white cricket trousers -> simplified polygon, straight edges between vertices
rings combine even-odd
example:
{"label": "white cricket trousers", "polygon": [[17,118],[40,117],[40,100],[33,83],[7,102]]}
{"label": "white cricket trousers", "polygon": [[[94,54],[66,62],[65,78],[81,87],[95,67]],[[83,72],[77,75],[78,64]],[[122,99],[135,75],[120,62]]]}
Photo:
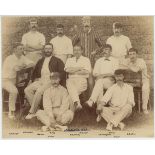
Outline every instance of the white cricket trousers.
{"label": "white cricket trousers", "polygon": [[[36,114],[38,120],[40,120],[44,125],[49,126],[51,125],[50,117],[48,115],[45,110],[38,110]],[[61,125],[65,125],[71,123],[72,119],[73,121],[74,113],[70,110],[68,110],[64,112],[61,117],[61,122],[60,120]],[[52,111],[55,119],[57,122],[57,117],[59,112],[59,108],[53,108]]]}
{"label": "white cricket trousers", "polygon": [[124,118],[129,117],[132,112],[132,106],[129,104],[127,104],[122,107],[121,108],[117,107],[103,107],[101,114],[101,116],[105,119],[107,123],[110,123],[111,122],[114,126],[115,127],[119,126],[118,125]]}
{"label": "white cricket trousers", "polygon": [[150,88],[150,84],[148,79],[144,80],[141,82],[143,83],[142,86],[142,108],[143,110],[147,110],[148,100],[149,102]]}
{"label": "white cricket trousers", "polygon": [[43,81],[36,81],[34,82],[27,87],[26,87],[24,91],[25,93],[25,95],[28,101],[31,106],[30,110],[28,111],[33,114],[33,113],[37,113],[35,112],[37,111],[41,101],[44,91],[50,87],[51,86],[51,82],[43,83],[41,82]]}
{"label": "white cricket trousers", "polygon": [[100,100],[103,96],[103,90],[106,89],[107,89],[113,85],[114,81],[110,78],[106,77],[108,78],[99,79],[95,82],[95,86],[94,87],[90,98],[94,103]]}
{"label": "white cricket trousers", "polygon": [[67,79],[66,83],[67,89],[71,98],[73,102],[80,102],[79,95],[86,90],[87,90],[87,80],[86,78],[76,77],[75,78],[73,77],[68,79]]}
{"label": "white cricket trousers", "polygon": [[15,107],[17,97],[18,93],[18,91],[15,85],[16,79],[3,79],[2,84],[2,88],[8,92],[9,94],[9,111],[15,111],[16,110]]}

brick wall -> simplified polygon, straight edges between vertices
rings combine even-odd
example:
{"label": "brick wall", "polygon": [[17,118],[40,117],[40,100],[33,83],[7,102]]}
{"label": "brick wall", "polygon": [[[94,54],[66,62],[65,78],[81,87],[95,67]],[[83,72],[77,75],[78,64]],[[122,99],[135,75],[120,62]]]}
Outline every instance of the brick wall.
{"label": "brick wall", "polygon": [[[92,17],[91,20],[93,26],[99,33],[104,44],[108,37],[112,35],[112,23],[117,21],[122,23],[124,26],[124,34],[128,36],[130,39],[132,43],[133,47],[137,48],[139,51],[140,57],[143,57],[147,63],[149,75],[151,76],[151,85],[153,89],[153,81],[152,83],[153,75],[153,33],[154,35],[153,28],[153,17],[146,17],[138,16],[140,17],[133,16],[127,17],[129,16],[119,16],[121,17],[114,16],[110,17],[110,16],[99,16],[95,17]],[[21,41],[21,40],[23,33],[27,32],[28,30],[28,21],[31,17],[3,17],[2,20],[2,53],[3,59],[12,52],[12,48],[11,46],[12,42],[17,41]],[[41,31],[46,37],[46,41],[48,42],[55,33],[55,28],[58,23],[61,23],[65,25],[65,30],[67,35],[72,38],[74,31],[73,27],[76,25],[79,27],[81,26],[81,17],[75,16],[62,17],[58,17],[54,16],[56,17],[37,17],[39,22],[39,31]]]}

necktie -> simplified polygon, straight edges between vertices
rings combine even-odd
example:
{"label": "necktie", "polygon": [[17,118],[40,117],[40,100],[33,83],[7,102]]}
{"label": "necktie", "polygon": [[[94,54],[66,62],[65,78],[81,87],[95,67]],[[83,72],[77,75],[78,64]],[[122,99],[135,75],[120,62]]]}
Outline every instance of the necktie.
{"label": "necktie", "polygon": [[106,58],[105,57],[105,61],[110,61],[110,59]]}

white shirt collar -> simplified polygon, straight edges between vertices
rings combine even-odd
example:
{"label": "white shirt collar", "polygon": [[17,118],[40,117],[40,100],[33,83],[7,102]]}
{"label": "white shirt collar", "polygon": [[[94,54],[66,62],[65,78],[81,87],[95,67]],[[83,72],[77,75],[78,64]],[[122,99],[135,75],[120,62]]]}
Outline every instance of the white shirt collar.
{"label": "white shirt collar", "polygon": [[124,88],[126,85],[124,82],[122,87],[120,87],[116,82],[117,87],[122,88]]}
{"label": "white shirt collar", "polygon": [[33,34],[37,34],[39,32],[37,31],[29,31],[29,33]]}
{"label": "white shirt collar", "polygon": [[105,57],[104,56],[104,61],[107,59],[109,59],[111,62],[111,56],[107,58]]}
{"label": "white shirt collar", "polygon": [[124,35],[122,34],[119,36],[112,35],[115,37],[113,38],[120,38]]}
{"label": "white shirt collar", "polygon": [[61,36],[61,37],[57,35],[56,37],[61,39],[66,37],[64,36],[66,35]]}
{"label": "white shirt collar", "polygon": [[16,60],[20,60],[23,56],[23,54],[19,59],[14,53],[12,54],[13,56]]}
{"label": "white shirt collar", "polygon": [[45,57],[45,59],[51,59],[52,55],[48,57]]}
{"label": "white shirt collar", "polygon": [[[82,54],[77,60],[81,60],[79,59],[83,58]],[[76,59],[76,57],[74,56],[75,61]]]}

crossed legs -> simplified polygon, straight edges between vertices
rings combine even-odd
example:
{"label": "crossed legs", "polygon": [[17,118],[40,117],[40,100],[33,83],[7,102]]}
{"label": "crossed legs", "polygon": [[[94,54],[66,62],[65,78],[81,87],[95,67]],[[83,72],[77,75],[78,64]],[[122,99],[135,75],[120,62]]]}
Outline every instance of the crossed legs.
{"label": "crossed legs", "polygon": [[132,112],[132,106],[129,104],[124,105],[122,108],[112,107],[103,107],[101,114],[101,116],[105,119],[108,124],[110,123],[113,125],[111,126],[117,127],[118,127],[118,126],[121,122],[122,120],[129,116],[130,116],[130,115]]}
{"label": "crossed legs", "polygon": [[38,110],[36,114],[38,120],[39,120],[48,128],[52,127],[50,128],[60,127],[62,130],[62,128],[65,129],[67,129],[62,127],[63,125],[65,128],[65,125],[70,124],[73,119],[74,115],[74,113],[70,110],[65,111],[62,115],[61,118],[61,120],[57,121],[57,118],[59,110],[58,108],[55,109],[53,109],[53,114],[55,119],[54,121],[56,122],[53,127],[53,123],[52,125],[51,122],[50,117],[48,115],[45,110]]}

